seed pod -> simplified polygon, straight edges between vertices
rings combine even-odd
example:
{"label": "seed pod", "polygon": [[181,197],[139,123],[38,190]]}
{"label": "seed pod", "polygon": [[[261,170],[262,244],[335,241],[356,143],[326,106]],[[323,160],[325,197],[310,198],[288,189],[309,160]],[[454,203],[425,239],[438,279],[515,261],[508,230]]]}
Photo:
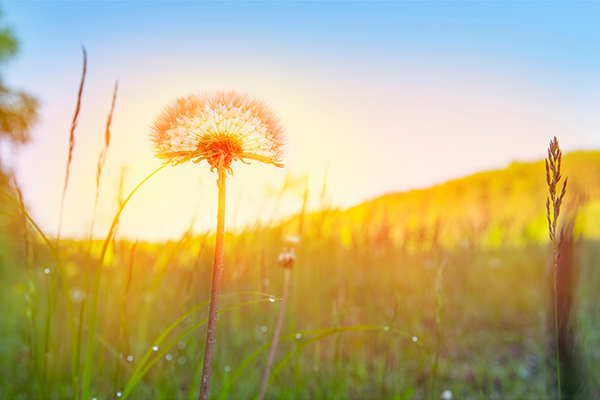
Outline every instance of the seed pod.
{"label": "seed pod", "polygon": [[284,247],[280,253],[278,257],[278,263],[282,266],[280,267],[292,269],[296,261],[296,258],[294,248],[288,247]]}

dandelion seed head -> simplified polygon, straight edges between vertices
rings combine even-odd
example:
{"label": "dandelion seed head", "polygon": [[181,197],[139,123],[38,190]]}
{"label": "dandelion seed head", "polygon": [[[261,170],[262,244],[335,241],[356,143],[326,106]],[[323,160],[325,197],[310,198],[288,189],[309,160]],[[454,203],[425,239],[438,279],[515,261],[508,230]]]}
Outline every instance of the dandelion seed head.
{"label": "dandelion seed head", "polygon": [[281,167],[283,139],[283,128],[278,118],[265,102],[254,98],[247,94],[231,90],[223,90],[200,95],[192,94],[186,97],[178,99],[167,107],[156,119],[151,129],[151,135],[156,157],[174,165],[190,161],[197,163],[206,160],[211,167],[211,171],[223,169],[232,175],[231,162],[237,160],[247,163],[251,159]]}
{"label": "dandelion seed head", "polygon": [[294,248],[288,247],[284,247],[278,257],[278,263],[284,268],[292,268],[296,262],[296,258]]}

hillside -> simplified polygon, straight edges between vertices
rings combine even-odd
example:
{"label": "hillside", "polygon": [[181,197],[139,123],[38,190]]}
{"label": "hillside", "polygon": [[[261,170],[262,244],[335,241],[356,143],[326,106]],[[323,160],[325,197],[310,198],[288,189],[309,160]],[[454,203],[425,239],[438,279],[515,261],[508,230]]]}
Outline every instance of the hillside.
{"label": "hillside", "polygon": [[[548,239],[545,203],[548,190],[545,179],[544,160],[534,162],[514,162],[504,169],[483,172],[437,185],[429,188],[388,194],[343,211],[327,212],[328,218],[317,214],[308,216],[309,221],[318,220],[317,229],[339,231],[341,241],[348,245],[359,242],[388,242],[408,248],[427,246],[437,237],[444,246],[479,244],[494,247],[506,244],[516,245],[532,242],[540,243]],[[561,215],[562,222],[577,209],[577,228],[585,237],[600,238],[600,151],[578,151],[563,154],[563,176],[569,177],[568,188]],[[297,217],[287,224],[295,225]]]}

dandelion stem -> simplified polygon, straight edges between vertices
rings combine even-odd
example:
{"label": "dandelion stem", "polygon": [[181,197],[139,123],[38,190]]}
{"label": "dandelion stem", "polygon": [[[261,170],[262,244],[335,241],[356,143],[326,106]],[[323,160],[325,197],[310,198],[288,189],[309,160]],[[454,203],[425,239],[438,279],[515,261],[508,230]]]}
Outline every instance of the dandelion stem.
{"label": "dandelion stem", "polygon": [[218,188],[218,201],[217,224],[216,239],[213,269],[213,275],[209,313],[202,373],[202,380],[200,394],[200,400],[207,400],[209,395],[211,375],[216,338],[216,334],[218,315],[218,310],[221,281],[223,262],[224,232],[225,222],[225,202],[226,188],[225,184],[226,174],[226,169],[219,167],[217,184]]}
{"label": "dandelion stem", "polygon": [[259,400],[263,400],[266,390],[268,380],[273,363],[276,350],[282,326],[288,294],[289,285],[291,269],[286,268],[284,278],[284,286],[283,293],[282,302],[274,335],[269,354],[266,368],[264,373],[260,391]]}

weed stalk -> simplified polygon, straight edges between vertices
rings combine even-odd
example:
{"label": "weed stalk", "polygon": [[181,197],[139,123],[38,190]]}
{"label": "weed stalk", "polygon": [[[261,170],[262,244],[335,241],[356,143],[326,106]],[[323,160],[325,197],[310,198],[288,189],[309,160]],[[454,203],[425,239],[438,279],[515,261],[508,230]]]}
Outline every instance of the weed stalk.
{"label": "weed stalk", "polygon": [[259,396],[259,400],[263,400],[266,390],[268,380],[273,363],[276,350],[282,326],[288,296],[291,271],[291,269],[296,261],[293,248],[284,248],[281,253],[278,260],[281,266],[285,269],[284,278],[284,284],[282,302],[272,342],[265,371],[263,377]]}
{"label": "weed stalk", "polygon": [[546,201],[547,215],[550,239],[552,243],[554,274],[553,272],[554,304],[555,344],[557,376],[558,396],[559,400],[561,399],[561,380],[559,350],[558,309],[557,290],[557,276],[559,263],[560,259],[559,244],[556,237],[557,222],[560,212],[560,208],[564,197],[566,193],[568,178],[564,180],[561,192],[558,196],[557,188],[562,177],[561,172],[561,166],[562,152],[559,146],[558,140],[555,136],[549,145],[548,152],[548,157],[545,161],[546,174],[546,178],[549,189],[549,196]]}

